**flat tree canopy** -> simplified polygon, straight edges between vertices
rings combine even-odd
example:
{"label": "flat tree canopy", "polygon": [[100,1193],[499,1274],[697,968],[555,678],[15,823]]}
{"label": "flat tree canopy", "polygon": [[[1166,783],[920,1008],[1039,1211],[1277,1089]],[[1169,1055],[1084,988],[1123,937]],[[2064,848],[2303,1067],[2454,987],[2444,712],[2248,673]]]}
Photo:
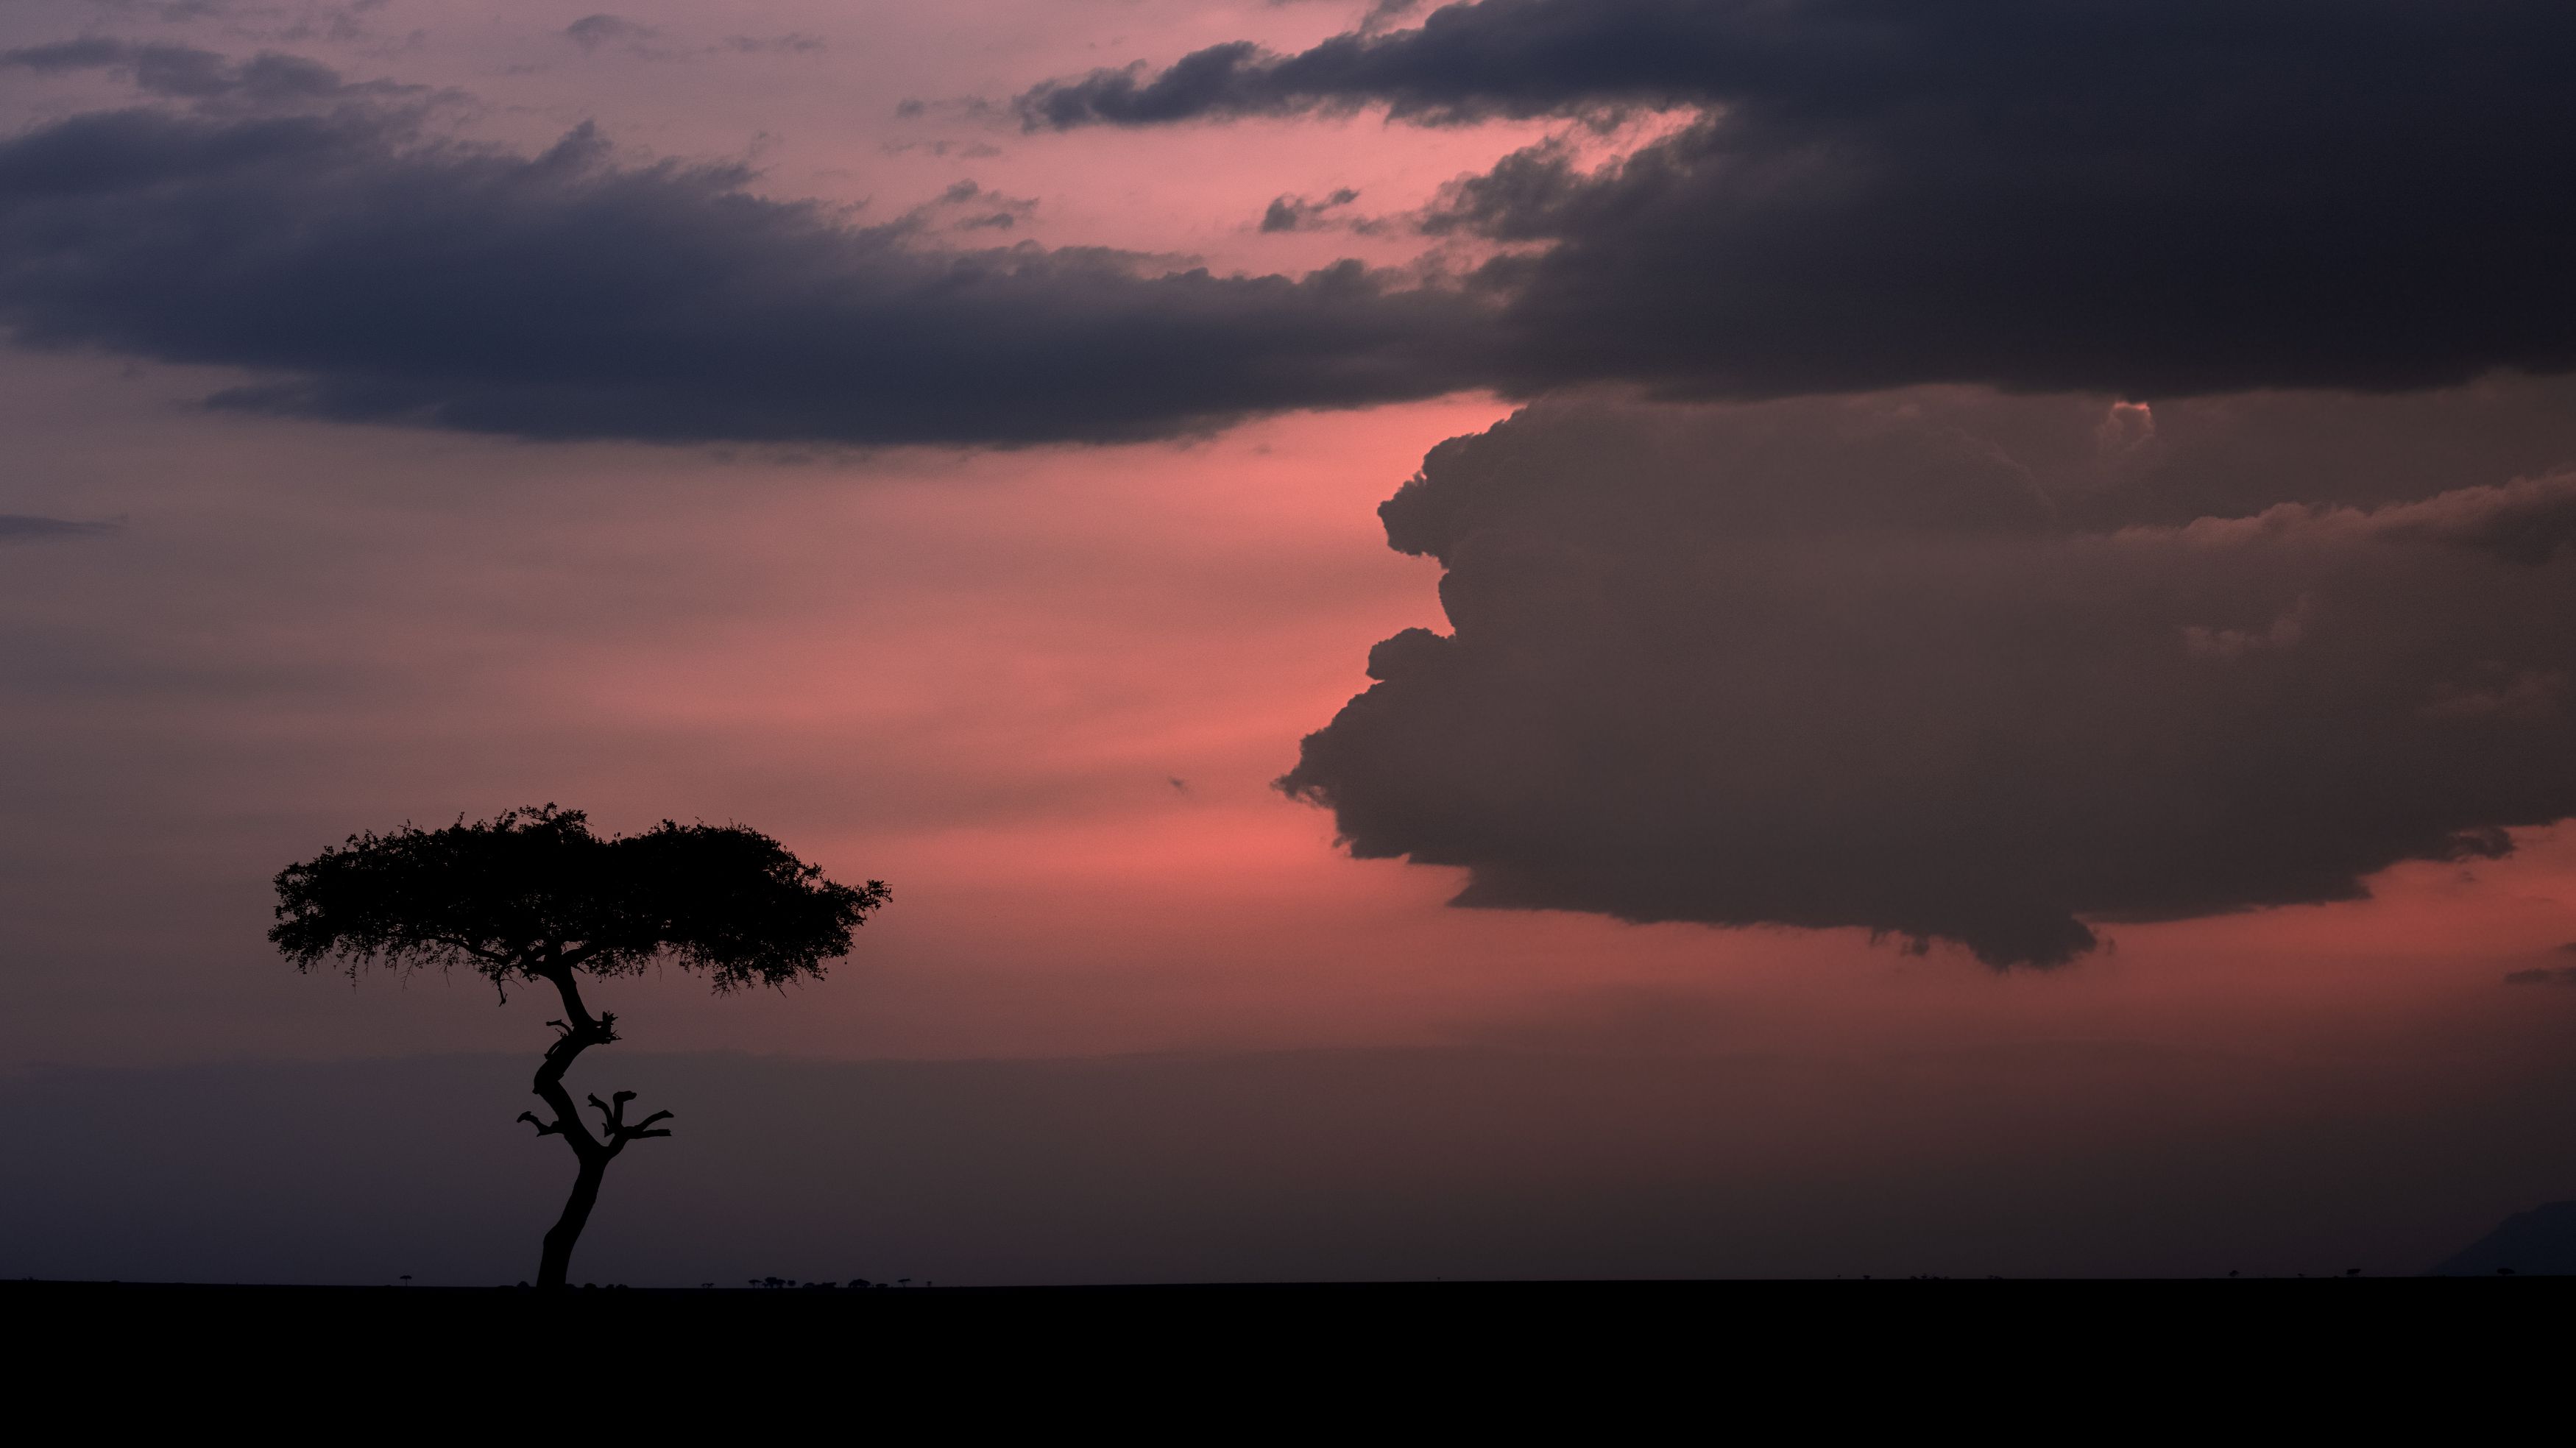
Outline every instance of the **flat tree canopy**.
{"label": "flat tree canopy", "polygon": [[749,828],[670,822],[633,836],[603,838],[590,832],[584,812],[546,807],[512,810],[491,821],[361,835],[279,873],[277,919],[268,937],[300,970],[337,958],[353,975],[364,966],[469,965],[505,988],[511,979],[558,981],[573,969],[600,976],[636,973],[658,959],[707,974],[716,991],[823,976],[826,962],[849,952],[853,930],[891,894],[881,880],[854,889],[828,880],[773,839]]}
{"label": "flat tree canopy", "polygon": [[513,978],[550,985],[565,1010],[531,1085],[552,1115],[521,1114],[540,1136],[559,1136],[573,1151],[579,1167],[562,1215],[545,1237],[536,1280],[546,1289],[566,1286],[573,1249],[595,1205],[607,1166],[633,1140],[669,1136],[669,1110],[627,1121],[631,1090],[586,1098],[602,1117],[596,1129],[582,1119],[564,1082],[568,1069],[586,1049],[618,1040],[615,1014],[587,1010],[574,975],[629,975],[660,959],[708,975],[717,992],[823,976],[826,962],[849,952],[854,929],[891,894],[882,880],[855,889],[834,883],[764,834],[737,826],[679,825],[668,820],[636,836],[602,838],[590,832],[585,814],[546,805],[471,824],[360,835],[279,873],[272,941],[301,971],[335,958],[353,975],[366,966],[470,965],[505,991]]}

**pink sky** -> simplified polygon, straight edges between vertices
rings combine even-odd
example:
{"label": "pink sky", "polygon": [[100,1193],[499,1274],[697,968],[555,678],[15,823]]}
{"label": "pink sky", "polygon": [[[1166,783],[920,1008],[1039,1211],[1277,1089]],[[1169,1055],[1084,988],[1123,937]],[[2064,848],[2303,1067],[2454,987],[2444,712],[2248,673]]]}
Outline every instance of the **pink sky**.
{"label": "pink sky", "polygon": [[[1273,789],[1306,735],[1364,686],[1368,647],[1404,627],[1443,628],[1436,563],[1390,552],[1374,510],[1442,439],[1486,429],[1512,409],[1490,395],[1251,421],[1189,443],[981,450],[553,444],[210,413],[191,404],[230,375],[85,353],[0,350],[0,513],[126,521],[117,535],[0,550],[0,626],[18,675],[0,699],[10,750],[0,892],[15,999],[0,1019],[0,1065],[137,1065],[531,1049],[544,1017],[462,978],[299,978],[262,941],[273,871],[354,831],[558,801],[617,831],[670,817],[753,824],[843,879],[887,878],[896,898],[825,984],[715,1001],[678,975],[602,986],[639,1050],[743,1050],[832,1059],[1042,1057],[1348,1046],[1465,1046],[1620,1055],[1743,1053],[1824,1062],[1993,1044],[2126,1043],[2226,1055],[2293,1099],[2366,1074],[2391,1096],[2498,1092],[2501,1064],[2564,1054],[2576,990],[2502,988],[2504,973],[2576,961],[2576,831],[2534,829],[2504,861],[2398,866],[2361,901],[2105,930],[2117,948],[2056,971],[1991,971],[1951,946],[1918,957],[1855,932],[1627,925],[1587,915],[1449,910],[1463,872],[1347,858],[1327,814]],[[586,53],[559,33],[594,5],[387,3],[335,34],[329,6],[250,6],[167,26],[75,0],[22,0],[0,18],[0,49],[112,28],[234,51],[289,48],[362,76],[456,88],[458,133],[533,147],[588,119],[631,155],[756,160],[764,192],[899,214],[963,179],[1037,204],[1018,236],[1197,257],[1220,271],[1294,271],[1353,254],[1400,262],[1416,242],[1253,229],[1270,198],[1357,188],[1359,213],[1397,212],[1552,127],[1387,128],[1375,115],[1037,137],[949,102],[1245,36],[1294,48],[1347,27],[1362,4],[979,1],[950,5],[620,3],[654,38]],[[95,103],[101,81],[77,76],[9,87],[0,122],[15,127]],[[819,36],[823,47],[665,61],[634,49],[715,47],[732,36]],[[2070,1058],[2027,1066],[2034,1099],[2084,1068]]]}
{"label": "pink sky", "polygon": [[1995,974],[1946,947],[1919,959],[1854,933],[1630,926],[1581,915],[1447,910],[1458,873],[1341,856],[1326,815],[1272,790],[1297,741],[1360,687],[1367,645],[1401,627],[1440,624],[1433,565],[1385,549],[1372,510],[1432,441],[1489,423],[1504,409],[1484,399],[1251,423],[1202,444],[774,461],[635,448],[537,446],[186,414],[187,378],[54,359],[18,362],[6,423],[55,480],[37,510],[133,520],[113,541],[13,553],[14,620],[94,652],[105,679],[15,704],[28,795],[57,813],[55,834],[16,842],[13,914],[83,970],[46,982],[6,1028],[17,1061],[128,1062],[514,1045],[527,1024],[466,981],[368,979],[355,990],[278,969],[260,940],[270,870],[352,829],[491,813],[523,799],[579,803],[610,829],[670,816],[751,821],[844,877],[886,876],[899,896],[830,983],[786,996],[705,1002],[685,979],[609,986],[649,1042],[851,1056],[982,1056],[1477,1040],[1867,1051],[1905,1042],[2117,1037],[2271,1051],[2351,1038],[2400,1040],[2559,1001],[2495,984],[2576,936],[2576,857],[2551,833],[2504,861],[2391,870],[2369,901],[2110,930],[2118,951],[2057,972]]}
{"label": "pink sky", "polygon": [[[1404,626],[1441,626],[1434,565],[1388,552],[1372,510],[1439,440],[1488,426],[1509,408],[1485,397],[1252,422],[1196,444],[862,453],[529,444],[195,414],[184,405],[221,377],[70,354],[6,358],[14,511],[132,520],[110,543],[12,552],[10,616],[115,678],[20,697],[17,732],[61,837],[23,843],[19,905],[55,951],[152,958],[135,983],[53,984],[1,1029],[15,1060],[138,1060],[513,1043],[524,1033],[461,986],[370,980],[354,995],[271,971],[256,938],[270,869],[349,830],[559,799],[619,828],[669,815],[754,822],[841,873],[893,879],[899,901],[832,985],[788,999],[716,1004],[651,986],[656,1041],[843,1054],[1010,1054],[1438,1040],[1545,1028],[1555,1011],[1671,994],[1729,1043],[1892,1030],[2232,1037],[2486,1002],[2498,974],[2576,936],[2576,885],[2548,841],[2507,863],[2394,871],[2374,901],[2118,931],[2119,953],[2055,975],[1997,977],[1946,951],[1915,960],[1851,934],[1743,933],[1442,909],[1453,874],[1337,855],[1328,817],[1270,789],[1306,733],[1360,688],[1367,645]],[[1037,78],[1245,35],[1288,47],[1334,32],[1352,7],[1332,5],[771,6],[712,25],[695,6],[625,7],[660,37],[586,53],[557,34],[583,7],[442,7],[414,33],[398,0],[340,39],[289,6],[149,35],[314,54],[361,75],[460,88],[467,132],[533,144],[588,118],[638,154],[758,158],[771,191],[905,209],[960,178],[1037,200],[1038,237],[1200,255],[1223,269],[1315,264],[1366,239],[1253,232],[1268,196],[1356,185],[1369,205],[1403,206],[1545,128],[1390,129],[1374,118],[1030,137],[954,106],[898,118],[898,100],[998,96]],[[646,56],[748,34],[821,36],[823,49],[685,63]],[[100,874],[158,874],[145,907],[99,930]],[[13,15],[13,42],[98,24],[89,6],[52,4]],[[70,82],[19,93],[29,117],[76,105]]]}

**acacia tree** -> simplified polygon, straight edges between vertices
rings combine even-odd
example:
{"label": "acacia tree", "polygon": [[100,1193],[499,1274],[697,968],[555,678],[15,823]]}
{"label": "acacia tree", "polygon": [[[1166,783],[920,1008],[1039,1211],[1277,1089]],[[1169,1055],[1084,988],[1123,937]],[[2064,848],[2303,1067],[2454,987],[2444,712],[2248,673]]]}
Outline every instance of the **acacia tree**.
{"label": "acacia tree", "polygon": [[561,1135],[578,1160],[574,1187],[558,1221],[545,1235],[537,1285],[565,1286],[573,1248],[590,1214],[608,1164],[633,1140],[668,1136],[669,1110],[627,1122],[631,1090],[586,1098],[602,1119],[596,1133],[578,1114],[563,1077],[583,1050],[617,1040],[614,1013],[587,1011],[576,978],[635,974],[658,960],[707,975],[716,993],[822,977],[827,961],[848,953],[853,930],[891,895],[881,880],[856,889],[834,883],[769,837],[745,828],[671,823],[632,836],[603,838],[590,832],[584,813],[547,805],[472,824],[359,835],[277,875],[278,902],[269,938],[300,971],[335,960],[354,978],[363,967],[468,966],[490,979],[505,1000],[514,981],[551,986],[565,1010],[532,1087],[551,1115],[521,1114],[542,1136]]}

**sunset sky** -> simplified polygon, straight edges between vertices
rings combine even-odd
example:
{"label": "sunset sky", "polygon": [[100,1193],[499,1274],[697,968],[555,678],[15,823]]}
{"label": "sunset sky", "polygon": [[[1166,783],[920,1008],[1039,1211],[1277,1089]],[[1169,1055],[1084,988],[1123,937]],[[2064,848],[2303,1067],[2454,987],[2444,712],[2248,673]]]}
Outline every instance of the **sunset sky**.
{"label": "sunset sky", "polygon": [[[1483,0],[1441,8],[1392,0],[615,0],[18,0],[0,9],[0,897],[0,1116],[33,1155],[0,1186],[0,1275],[505,1279],[562,1170],[509,1123],[548,1010],[463,976],[298,976],[264,941],[275,871],[352,833],[557,801],[618,832],[669,819],[744,823],[895,899],[822,984],[718,999],[678,971],[598,988],[626,1035],[577,1084],[666,1083],[681,1134],[620,1164],[595,1250],[636,1281],[912,1264],[949,1279],[2415,1270],[2576,1185],[2576,188],[2576,11],[2554,0]],[[298,1227],[263,1203],[289,1178],[384,1232]],[[774,1205],[770,1256],[739,1252],[732,1190]]]}

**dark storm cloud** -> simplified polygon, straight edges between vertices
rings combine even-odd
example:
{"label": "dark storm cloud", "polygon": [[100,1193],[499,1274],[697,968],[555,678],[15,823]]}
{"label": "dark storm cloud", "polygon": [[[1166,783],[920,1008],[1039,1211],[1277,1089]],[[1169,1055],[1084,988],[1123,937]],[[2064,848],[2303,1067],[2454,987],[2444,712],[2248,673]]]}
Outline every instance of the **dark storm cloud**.
{"label": "dark storm cloud", "polygon": [[1612,103],[1685,104],[1712,100],[1738,76],[1762,66],[1760,57],[1737,54],[1758,31],[1795,30],[1778,5],[1678,4],[1664,0],[1490,0],[1435,9],[1420,27],[1390,31],[1386,6],[1370,14],[1371,23],[1295,55],[1276,54],[1248,41],[1203,47],[1156,73],[1138,65],[1043,83],[1017,96],[1014,105],[1027,129],[1066,129],[1088,125],[1145,125],[1206,118],[1286,114],[1384,104],[1398,117],[1434,121],[1560,113]]}
{"label": "dark storm cloud", "polygon": [[[1028,125],[1136,124],[1383,104],[1397,117],[1421,119],[1576,114],[1604,106],[1721,106],[1818,117],[1963,106],[1979,90],[2006,111],[2042,92],[2073,105],[2069,120],[2113,118],[2143,104],[2189,108],[2199,87],[2216,84],[2343,100],[2448,65],[2472,71],[2440,82],[2462,96],[2473,79],[2538,78],[2576,32],[2576,20],[2546,0],[2492,0],[2450,7],[2391,0],[2113,0],[2074,6],[2037,0],[1968,0],[1932,7],[1901,0],[1474,0],[1438,7],[1416,28],[1388,30],[1384,5],[1361,28],[1288,56],[1242,41],[1208,46],[1153,74],[1140,65],[1040,84],[1016,100]],[[2544,55],[2506,53],[2537,44]]]}
{"label": "dark storm cloud", "polygon": [[[1647,102],[1700,108],[1701,118],[1620,162],[1587,170],[1567,148],[1539,146],[1452,186],[1421,224],[1509,245],[1465,283],[1433,284],[1346,264],[1301,278],[1216,276],[1105,249],[942,249],[930,233],[998,238],[1023,220],[1010,205],[868,225],[753,195],[737,169],[613,163],[585,136],[534,158],[431,142],[375,95],[307,62],[86,39],[9,53],[18,68],[116,70],[185,113],[89,113],[0,142],[0,317],[23,339],[250,369],[226,404],[339,419],[400,421],[538,437],[972,443],[1173,436],[1267,410],[1377,403],[1484,386],[1520,396],[1608,380],[1680,397],[1767,397],[1950,381],[2165,397],[2262,386],[2401,388],[2576,365],[2576,276],[2559,255],[2576,222],[2576,133],[2576,11],[2512,0],[2474,6],[2233,5],[1584,4],[1488,0],[1282,58],[1217,46],[1154,78],[1097,77],[1023,98],[1032,117],[1146,120],[1380,100],[1409,115],[1558,111]],[[1328,197],[1280,197],[1261,228],[1385,230]],[[576,21],[574,39],[632,40],[606,15]]]}
{"label": "dark storm cloud", "polygon": [[1544,146],[1459,185],[1430,225],[1538,245],[1541,254],[1498,262],[1485,279],[1518,295],[1504,381],[1523,390],[1613,376],[1697,396],[1771,396],[1949,381],[2165,395],[2259,386],[2406,387],[2450,382],[2500,365],[2550,371],[2576,364],[2576,274],[2563,261],[2575,225],[2576,123],[2576,10],[2554,0],[2428,6],[2411,0],[2125,0],[2083,5],[1895,0],[1490,0],[1438,10],[1412,30],[1342,36],[1290,57],[1239,44],[1208,47],[1153,75],[1111,71],[1036,88],[1017,102],[1028,125],[1139,124],[1380,104],[1415,120],[1578,113],[1613,105],[1697,108],[1700,121],[1600,170]]}
{"label": "dark storm cloud", "polygon": [[[2088,922],[2162,919],[2357,895],[2363,877],[2400,860],[2492,856],[2510,847],[2503,830],[2576,815],[2576,473],[2481,474],[2480,463],[2576,460],[2569,406],[2572,388],[2522,385],[2519,399],[2460,393],[2408,413],[2421,436],[2462,442],[2455,473],[2437,483],[2412,459],[2357,463],[2342,442],[2381,402],[2238,398],[2157,410],[1950,390],[1714,407],[1561,401],[1440,447],[1381,512],[1393,547],[1441,560],[1450,635],[1411,629],[1379,644],[1368,663],[1376,684],[1307,742],[1286,787],[1330,808],[1355,854],[1469,868],[1462,905],[1581,910],[1631,919],[1850,928],[1962,942],[1989,963],[2060,963],[2098,943]],[[2175,497],[2210,502],[2209,459],[2310,459],[2238,474],[2218,488],[2230,512],[2176,523]],[[2497,453],[2476,435],[2501,415],[2523,415],[2532,431]]]}
{"label": "dark storm cloud", "polygon": [[614,164],[586,127],[537,157],[430,142],[393,114],[352,101],[321,114],[185,115],[147,109],[86,113],[0,141],[0,315],[24,344],[96,346],[167,361],[240,366],[257,378],[218,397],[227,406],[334,419],[399,421],[541,438],[804,439],[865,443],[1104,440],[1185,434],[1250,412],[1430,396],[1474,381],[1488,313],[1461,292],[1401,286],[1352,262],[1296,278],[1157,272],[1148,259],[1102,249],[938,250],[919,218],[852,226],[819,206],[759,199],[739,168]]}

